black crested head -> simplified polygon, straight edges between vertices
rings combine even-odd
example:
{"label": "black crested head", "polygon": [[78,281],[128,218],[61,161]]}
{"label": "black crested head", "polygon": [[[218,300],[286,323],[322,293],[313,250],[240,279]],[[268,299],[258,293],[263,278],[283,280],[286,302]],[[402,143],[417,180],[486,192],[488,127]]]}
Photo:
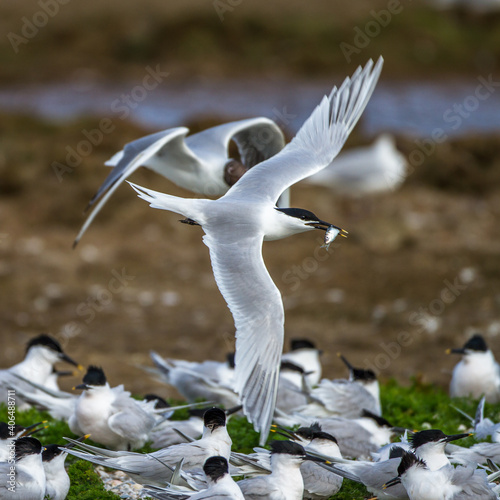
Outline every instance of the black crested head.
{"label": "black crested head", "polygon": [[146,394],[143,399],[146,401],[155,401],[155,409],[159,409],[168,408],[171,406],[164,398],[155,394]]}
{"label": "black crested head", "polygon": [[287,370],[292,371],[303,374],[305,373],[305,370],[300,366],[292,362],[288,361],[282,361],[280,366],[280,370]]}
{"label": "black crested head", "polygon": [[315,440],[314,439],[331,441],[337,444],[338,444],[338,442],[336,438],[330,434],[322,431],[315,431],[317,432],[313,432],[311,440]]}
{"label": "black crested head", "polygon": [[321,220],[312,212],[308,210],[299,208],[277,208],[275,209],[287,215],[301,220],[305,222],[321,222]]}
{"label": "black crested head", "polygon": [[58,341],[46,334],[42,334],[38,336],[31,339],[28,343],[26,347],[26,352],[28,352],[30,348],[38,346],[42,346],[52,350],[58,353],[63,353],[62,349]]}
{"label": "black crested head", "polygon": [[231,352],[226,354],[226,360],[230,368],[234,369],[235,367],[235,352]]}
{"label": "black crested head", "polygon": [[376,422],[378,426],[391,428],[395,427],[386,420],[386,419],[371,412],[369,410],[363,409],[361,415],[362,417],[369,418]]}
{"label": "black crested head", "polygon": [[40,441],[35,438],[31,437],[23,437],[14,441],[15,447],[15,459],[18,460],[26,456],[34,454],[41,454],[42,448]]}
{"label": "black crested head", "polygon": [[409,436],[409,440],[411,445],[414,450],[423,445],[427,443],[433,442],[437,443],[446,439],[447,435],[440,430],[436,429],[430,429],[428,430],[423,430],[415,433]]}
{"label": "black crested head", "polygon": [[273,441],[270,443],[271,449],[271,453],[276,454],[285,454],[292,455],[300,457],[305,457],[306,453],[304,449],[300,444],[290,441]]}
{"label": "black crested head", "polygon": [[415,465],[426,467],[425,462],[417,457],[413,452],[403,450],[401,461],[398,467],[398,475],[400,476],[406,472],[410,468]]}
{"label": "black crested head", "polygon": [[19,433],[25,429],[23,426],[15,424],[13,426],[9,426],[8,424],[4,422],[0,422],[0,439],[4,440],[7,439],[14,437]]}
{"label": "black crested head", "polygon": [[398,458],[402,457],[404,451],[405,451],[402,447],[398,446],[395,446],[391,448],[389,454],[389,459],[394,458]]}
{"label": "black crested head", "polygon": [[351,371],[353,379],[353,380],[358,381],[367,381],[365,382],[377,380],[377,378],[375,374],[371,369],[353,368]]}
{"label": "black crested head", "polygon": [[198,417],[203,419],[204,415],[207,410],[207,408],[190,408],[189,407],[188,412],[190,416]]}
{"label": "black crested head", "polygon": [[316,348],[315,344],[311,341],[307,339],[291,339],[290,343],[290,347],[291,351],[293,351],[301,349],[316,349]]}
{"label": "black crested head", "polygon": [[205,475],[215,482],[222,477],[228,473],[228,465],[227,461],[224,457],[220,456],[212,456],[205,461],[203,468]]}
{"label": "black crested head", "polygon": [[226,415],[224,411],[216,407],[206,410],[203,416],[204,420],[204,425],[212,431],[220,427],[224,427],[226,423]]}
{"label": "black crested head", "polygon": [[295,431],[294,430],[294,434],[305,440],[311,440],[313,436],[316,432],[322,432],[317,430],[311,426],[307,427],[301,427]]}
{"label": "black crested head", "polygon": [[88,386],[104,386],[107,381],[105,374],[101,367],[93,366],[95,365],[89,365],[87,372],[83,378],[83,383]]}
{"label": "black crested head", "polygon": [[56,457],[60,455],[64,452],[64,448],[60,448],[60,445],[52,444],[45,446],[42,453],[42,461],[47,462],[51,461],[52,460]]}
{"label": "black crested head", "polygon": [[322,430],[322,428],[319,422],[315,422],[309,427],[315,432],[321,432]]}
{"label": "black crested head", "polygon": [[469,350],[473,351],[484,352],[488,351],[488,348],[486,343],[483,337],[479,334],[476,334],[468,340],[465,344],[463,348],[465,350]]}

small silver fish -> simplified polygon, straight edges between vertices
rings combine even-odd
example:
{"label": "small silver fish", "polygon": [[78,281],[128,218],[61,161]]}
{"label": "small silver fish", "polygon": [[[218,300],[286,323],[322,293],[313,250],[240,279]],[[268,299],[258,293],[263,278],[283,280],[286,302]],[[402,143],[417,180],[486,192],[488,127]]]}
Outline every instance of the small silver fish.
{"label": "small silver fish", "polygon": [[322,248],[326,248],[327,252],[328,250],[330,245],[340,233],[342,235],[340,236],[348,237],[345,235],[349,234],[343,229],[341,229],[335,226],[331,225],[332,226],[329,226],[325,233],[324,242],[324,244],[320,247]]}

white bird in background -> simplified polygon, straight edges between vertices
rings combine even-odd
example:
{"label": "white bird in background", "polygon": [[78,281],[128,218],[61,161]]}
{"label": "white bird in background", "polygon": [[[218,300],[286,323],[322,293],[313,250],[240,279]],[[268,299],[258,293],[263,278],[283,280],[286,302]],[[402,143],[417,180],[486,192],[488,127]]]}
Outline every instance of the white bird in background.
{"label": "white bird in background", "polygon": [[463,356],[460,362],[454,367],[450,387],[450,397],[472,397],[478,399],[484,395],[488,403],[496,403],[500,401],[500,366],[496,361],[493,354],[487,345],[482,335],[476,334],[468,340],[462,348],[458,349],[448,349],[447,353],[461,354]]}
{"label": "white bird in background", "polygon": [[[205,233],[203,241],[209,248],[215,280],[233,316],[236,328],[235,389],[240,396],[245,415],[261,435],[261,444],[266,440],[274,412],[284,332],[284,313],[282,299],[266,268],[262,258],[262,244],[264,240],[273,240],[316,229],[326,230],[332,226],[307,210],[295,208],[277,208],[276,203],[281,194],[292,185],[322,169],[332,161],[339,152],[361,115],[370,98],[380,74],[383,62],[381,57],[376,65],[371,61],[362,69],[358,68],[352,78],[346,78],[339,90],[335,86],[329,97],[325,96],[294,138],[280,153],[250,169],[224,196],[216,200],[180,198],[157,192],[131,184],[141,198],[149,202],[151,207],[170,211],[183,215],[188,223],[200,225]],[[346,234],[337,227],[338,234]]]}
{"label": "white bird in background", "polygon": [[290,343],[290,351],[282,355],[282,361],[288,361],[303,368],[304,371],[307,372],[306,379],[309,387],[315,386],[320,380],[322,372],[322,368],[320,358],[322,351],[316,348],[315,344],[311,340],[305,339],[292,339]]}
{"label": "white bird in background", "polygon": [[166,409],[154,410],[154,402],[136,401],[121,385],[111,389],[102,368],[90,366],[81,384],[74,388],[84,390],[76,401],[73,415],[69,419],[68,423],[72,432],[78,435],[91,434],[94,441],[116,450],[128,450],[140,448],[148,441],[150,432],[156,424],[155,414],[170,410]]}
{"label": "white bird in background", "polygon": [[[187,136],[189,129],[185,127],[171,128],[136,140],[126,145],[123,151],[117,153],[105,163],[113,169],[90,202],[87,209],[91,207],[101,198],[85,222],[74,242],[75,247],[98,213],[119,185],[141,166],[146,167],[165,177],[179,186],[205,196],[222,196],[250,168],[278,153],[285,145],[283,133],[275,122],[267,118],[259,117],[224,124]],[[242,162],[229,158],[229,146],[231,141],[236,142]],[[288,198],[282,200],[284,206],[288,206]]]}
{"label": "white bird in background", "polygon": [[[28,343],[24,360],[17,364],[7,369],[0,370],[0,383],[1,401],[7,402],[7,390],[19,388],[19,392],[24,389],[33,392],[33,388],[15,376],[18,375],[28,380],[36,381],[39,385],[44,386],[48,382],[52,387],[54,382],[53,376],[54,366],[57,362],[66,362],[81,368],[78,364],[63,351],[58,341],[44,333],[31,339]],[[16,397],[16,405],[17,409],[26,409],[30,406],[23,402],[20,397]]]}
{"label": "white bird in background", "polygon": [[329,165],[321,171],[307,178],[306,183],[327,187],[336,193],[343,196],[362,197],[368,195],[381,193],[397,189],[402,183],[406,176],[407,162],[404,156],[397,150],[393,136],[386,133],[377,138],[373,144],[369,146],[354,148],[343,152]]}

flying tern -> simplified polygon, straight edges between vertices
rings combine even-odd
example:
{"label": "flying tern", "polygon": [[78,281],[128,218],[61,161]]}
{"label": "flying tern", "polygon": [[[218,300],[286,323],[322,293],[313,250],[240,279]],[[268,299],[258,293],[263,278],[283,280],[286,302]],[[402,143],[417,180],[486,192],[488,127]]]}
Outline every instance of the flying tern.
{"label": "flying tern", "polygon": [[[360,117],[372,94],[381,71],[383,61],[381,57],[376,65],[370,60],[364,68],[358,68],[351,78],[346,78],[338,90],[335,86],[329,96],[325,96],[291,142],[279,153],[252,168],[223,196],[216,200],[179,198],[131,184],[141,198],[149,202],[151,207],[170,211],[183,215],[187,223],[201,226],[205,234],[203,241],[209,248],[212,266],[216,282],[233,316],[236,328],[235,389],[240,396],[245,415],[260,434],[261,445],[266,440],[274,412],[284,332],[284,311],[280,292],[271,279],[262,258],[262,241],[281,239],[296,234],[317,229],[326,230],[333,225],[322,220],[310,211],[298,208],[277,208],[276,203],[282,192],[299,181],[319,171],[331,162],[339,152]],[[337,227],[339,233],[345,236],[346,231]]]}
{"label": "flying tern", "polygon": [[[259,117],[219,125],[188,136],[189,129],[185,127],[176,127],[146,136],[127,144],[123,150],[115,154],[106,164],[113,169],[90,202],[87,208],[91,207],[101,198],[85,222],[75,240],[76,245],[105,203],[122,182],[141,166],[146,167],[165,177],[181,187],[205,196],[222,196],[250,168],[278,153],[285,145],[283,133],[274,121],[263,117]],[[242,162],[229,157],[229,145],[232,140],[236,143]],[[284,199],[283,204],[287,203],[289,199]]]}

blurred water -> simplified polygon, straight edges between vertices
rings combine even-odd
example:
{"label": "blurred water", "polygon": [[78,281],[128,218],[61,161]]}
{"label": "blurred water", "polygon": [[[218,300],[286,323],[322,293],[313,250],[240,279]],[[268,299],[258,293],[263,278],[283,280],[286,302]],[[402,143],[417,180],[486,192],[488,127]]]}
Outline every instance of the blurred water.
{"label": "blurred water", "polygon": [[[116,120],[129,118],[152,130],[181,125],[194,118],[215,116],[231,120],[262,115],[273,119],[293,133],[297,130],[323,95],[329,91],[329,83],[276,80],[255,81],[243,80],[172,82],[167,80],[148,92],[143,87],[130,85],[113,86],[94,83],[52,84],[11,88],[0,88],[0,110],[14,112],[30,113],[54,120],[69,120],[82,115],[95,115],[97,119],[106,116]],[[489,95],[482,101],[474,95],[480,81],[475,79],[470,81],[379,83],[362,119],[362,131],[370,136],[386,131],[428,137],[437,129],[442,129],[448,136],[472,133],[488,133],[500,131],[500,93],[490,89]]]}

